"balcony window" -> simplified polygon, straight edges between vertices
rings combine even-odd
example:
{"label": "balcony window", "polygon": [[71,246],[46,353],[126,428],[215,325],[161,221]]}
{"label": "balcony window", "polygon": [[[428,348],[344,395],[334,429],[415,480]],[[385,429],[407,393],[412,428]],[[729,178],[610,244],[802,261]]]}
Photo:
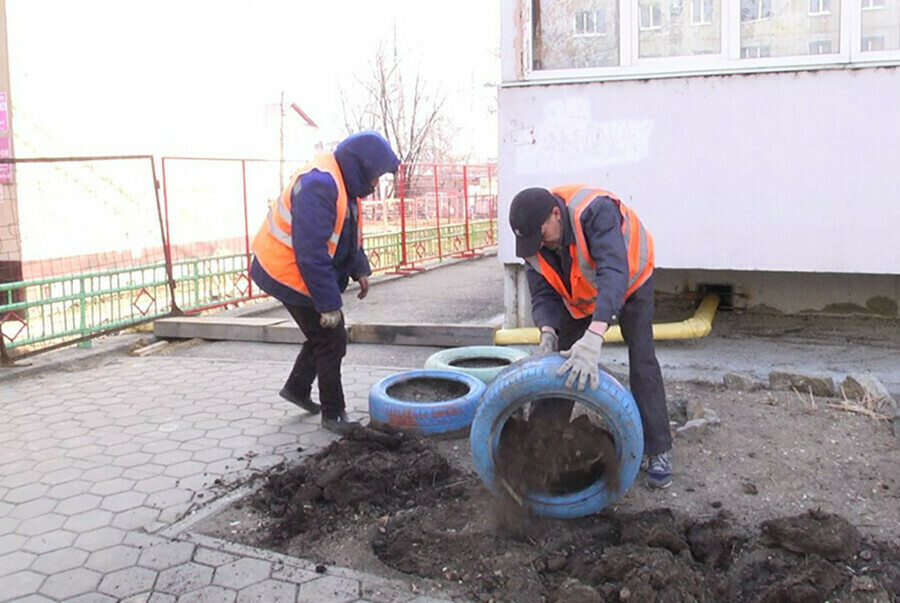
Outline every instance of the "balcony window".
{"label": "balcony window", "polygon": [[900,65],[900,0],[696,0],[530,0],[526,5],[529,18],[525,26],[531,43],[525,45],[526,59],[523,80],[569,79],[610,79],[742,72],[867,66],[877,61],[879,65]]}

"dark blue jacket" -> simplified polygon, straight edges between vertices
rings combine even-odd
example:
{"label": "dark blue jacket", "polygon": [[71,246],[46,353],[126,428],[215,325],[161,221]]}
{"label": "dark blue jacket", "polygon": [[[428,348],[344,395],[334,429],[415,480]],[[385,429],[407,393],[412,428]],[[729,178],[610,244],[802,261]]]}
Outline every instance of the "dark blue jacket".
{"label": "dark blue jacket", "polygon": [[347,189],[348,203],[347,217],[333,258],[328,254],[327,241],[333,231],[337,210],[337,184],[330,174],[315,169],[302,176],[294,186],[291,193],[292,212],[292,242],[299,269],[310,292],[309,297],[278,282],[267,273],[255,258],[251,266],[251,278],[264,291],[280,301],[296,305],[313,306],[320,313],[337,309],[342,306],[341,294],[346,288],[351,277],[355,280],[370,274],[371,270],[364,249],[356,247],[358,206],[357,199],[367,196],[374,191],[373,181],[384,174],[396,171],[400,162],[387,141],[379,133],[368,131],[352,135],[339,144],[334,153]]}
{"label": "dark blue jacket", "polygon": [[[605,195],[594,198],[582,213],[580,219],[590,253],[596,264],[596,284],[599,288],[592,320],[610,323],[617,319],[623,305],[629,274],[625,241],[621,231],[623,218],[615,201]],[[526,275],[532,300],[532,318],[537,327],[550,326],[559,331],[562,313],[567,311],[561,297],[544,278],[528,263]],[[562,214],[563,234],[560,252],[542,247],[539,252],[562,278],[567,289],[571,288],[569,276],[571,267],[570,247],[576,244],[576,238],[569,219],[567,206],[561,198],[555,197]]]}

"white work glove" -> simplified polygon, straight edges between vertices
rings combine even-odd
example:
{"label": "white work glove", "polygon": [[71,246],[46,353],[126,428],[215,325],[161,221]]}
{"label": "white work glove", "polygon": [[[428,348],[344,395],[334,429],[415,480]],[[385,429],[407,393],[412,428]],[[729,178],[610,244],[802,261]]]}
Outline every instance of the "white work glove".
{"label": "white work glove", "polygon": [[342,316],[341,309],[330,311],[322,313],[319,321],[322,328],[331,329],[337,327],[341,320]]}
{"label": "white work glove", "polygon": [[543,355],[550,354],[558,351],[558,337],[555,331],[551,330],[542,330],[540,336],[539,353]]}
{"label": "white work glove", "polygon": [[558,370],[557,375],[561,376],[569,372],[565,382],[566,387],[574,388],[577,379],[578,390],[582,392],[590,379],[591,389],[596,389],[599,385],[599,364],[603,340],[602,336],[588,329],[583,336],[568,350],[560,352],[560,355],[567,359]]}

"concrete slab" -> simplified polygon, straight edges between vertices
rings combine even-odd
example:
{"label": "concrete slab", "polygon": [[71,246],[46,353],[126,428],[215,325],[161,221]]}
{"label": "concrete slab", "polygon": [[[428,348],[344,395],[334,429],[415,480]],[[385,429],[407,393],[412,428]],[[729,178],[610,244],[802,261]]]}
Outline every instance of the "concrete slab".
{"label": "concrete slab", "polygon": [[441,325],[433,324],[355,324],[350,326],[350,342],[391,345],[430,346],[453,347],[484,345],[493,345],[493,336],[496,328],[488,325],[446,324]]}
{"label": "concrete slab", "polygon": [[199,338],[213,340],[252,341],[265,341],[262,334],[266,328],[284,323],[285,319],[275,318],[200,316],[184,316],[161,319],[154,323],[154,333],[157,337],[181,339]]}

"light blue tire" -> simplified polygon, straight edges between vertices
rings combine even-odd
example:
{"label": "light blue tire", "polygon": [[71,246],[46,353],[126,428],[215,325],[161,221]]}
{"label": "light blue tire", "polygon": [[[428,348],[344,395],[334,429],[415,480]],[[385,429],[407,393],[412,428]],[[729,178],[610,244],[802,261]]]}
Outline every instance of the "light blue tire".
{"label": "light blue tire", "polygon": [[470,446],[475,468],[482,481],[491,491],[500,496],[506,495],[502,476],[497,474],[496,460],[499,453],[499,442],[504,425],[514,412],[534,401],[544,398],[566,398],[583,404],[601,416],[613,439],[619,467],[618,488],[614,490],[603,478],[579,491],[555,495],[538,492],[516,492],[523,505],[537,516],[556,518],[575,518],[599,512],[620,498],[631,486],[639,471],[644,446],[642,425],[638,409],[631,393],[612,377],[601,370],[599,387],[595,390],[578,391],[565,387],[565,377],[555,375],[563,360],[558,354],[527,359],[499,375],[486,389],[474,417],[470,434]]}
{"label": "light blue tire", "polygon": [[[442,350],[431,355],[426,361],[424,366],[428,369],[451,370],[461,372],[473,376],[487,384],[494,380],[498,374],[507,368],[512,364],[529,356],[528,352],[517,348],[498,346],[468,346]],[[469,367],[457,365],[462,361],[480,359],[497,360],[497,366],[485,367]]]}
{"label": "light blue tire", "polygon": [[[370,423],[377,425],[386,425],[402,431],[426,435],[437,434],[451,436],[468,434],[475,412],[486,385],[477,378],[459,372],[430,369],[420,369],[395,374],[380,380],[371,387],[369,395],[369,405]],[[418,379],[433,379],[450,382],[462,386],[466,393],[456,398],[445,400],[425,400],[409,401],[396,398],[389,393],[395,386],[401,386]]]}

